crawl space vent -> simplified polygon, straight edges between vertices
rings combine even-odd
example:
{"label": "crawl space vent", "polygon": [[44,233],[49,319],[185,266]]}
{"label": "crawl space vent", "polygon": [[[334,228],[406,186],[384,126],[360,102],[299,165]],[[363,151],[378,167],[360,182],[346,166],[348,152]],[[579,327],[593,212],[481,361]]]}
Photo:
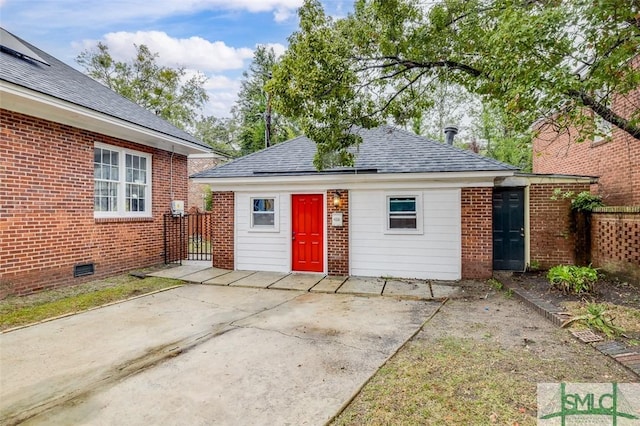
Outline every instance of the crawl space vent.
{"label": "crawl space vent", "polygon": [[95,270],[94,265],[94,263],[88,263],[84,264],[74,265],[74,277],[80,277],[94,274]]}

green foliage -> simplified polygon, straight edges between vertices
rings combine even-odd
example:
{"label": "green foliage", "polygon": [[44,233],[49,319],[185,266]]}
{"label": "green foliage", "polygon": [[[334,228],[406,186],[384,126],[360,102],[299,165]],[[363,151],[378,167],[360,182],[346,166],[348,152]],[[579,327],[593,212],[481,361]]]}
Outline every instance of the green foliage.
{"label": "green foliage", "polygon": [[541,269],[540,262],[536,260],[531,260],[530,264],[528,266],[528,270],[534,272],[536,272],[540,270]]}
{"label": "green foliage", "polygon": [[[289,49],[275,68],[267,90],[274,95],[274,104],[281,113],[299,120],[302,130],[318,144],[316,166],[322,168],[336,163],[349,164],[354,160],[347,148],[360,142],[350,131],[353,125],[371,127],[390,121],[420,129],[416,119],[441,100],[435,87],[441,83],[456,85],[500,108],[505,127],[512,135],[525,134],[533,122],[542,117],[561,125],[583,119],[587,134],[596,132],[592,117],[584,114],[584,107],[640,140],[640,110],[634,110],[626,119],[610,109],[612,95],[625,96],[640,85],[640,68],[634,68],[631,60],[640,50],[640,27],[637,23],[640,3],[628,0],[576,1],[442,0],[427,8],[419,0],[357,0],[352,14],[335,20],[326,15],[318,0],[307,0],[299,10],[300,29],[289,37]],[[504,150],[496,149],[493,154],[520,163],[510,155],[522,148],[522,140],[505,144]]]}
{"label": "green foliage", "polygon": [[213,194],[212,190],[210,186],[206,186],[204,190],[204,210],[207,211],[212,211],[213,203]]}
{"label": "green foliage", "polygon": [[504,289],[504,287],[503,283],[499,281],[494,278],[490,278],[487,282],[494,290],[498,290],[499,291]]}
{"label": "green foliage", "polygon": [[613,320],[608,310],[606,304],[589,303],[586,308],[587,312],[582,315],[575,316],[563,323],[561,327],[565,327],[570,324],[576,322],[584,323],[589,328],[603,333],[608,337],[614,337],[620,335],[626,331],[621,327],[614,325]]}
{"label": "green foliage", "polygon": [[571,207],[573,211],[591,212],[595,208],[604,206],[601,196],[595,195],[587,191],[583,191],[573,198],[571,202]]}
{"label": "green foliage", "polygon": [[214,151],[233,158],[239,155],[239,150],[236,144],[235,139],[237,132],[237,128],[235,120],[225,118],[221,119],[211,116],[207,117],[203,117],[195,123],[194,136],[212,147]]}
{"label": "green foliage", "polygon": [[570,265],[556,265],[548,271],[547,277],[552,286],[567,294],[574,294],[593,293],[595,285],[598,279],[598,274],[597,270],[589,266],[581,267]]}
{"label": "green foliage", "polygon": [[555,201],[559,200],[570,199],[574,196],[574,192],[572,191],[567,191],[563,192],[561,188],[555,188],[552,195],[550,199]]}
{"label": "green foliage", "polygon": [[486,142],[486,156],[493,158],[499,161],[519,167],[523,172],[530,172],[532,169],[532,151],[531,147],[532,135],[530,131],[517,131],[509,125],[505,112],[497,105],[493,105],[488,102],[484,102],[478,111],[474,111],[472,115],[474,120],[473,125],[475,134]]}
{"label": "green foliage", "polygon": [[206,78],[203,74],[199,73],[186,80],[186,71],[183,67],[177,68],[171,68],[158,65],[157,61],[158,53],[152,53],[146,45],[136,45],[136,56],[127,62],[118,62],[113,59],[106,44],[99,42],[94,49],[84,51],[76,58],[76,62],[81,65],[89,76],[102,83],[108,87],[180,128],[187,130],[192,129],[196,122],[198,113],[208,99],[204,86]]}
{"label": "green foliage", "polygon": [[266,86],[272,75],[273,69],[277,61],[276,55],[274,50],[265,46],[258,46],[248,70],[243,73],[243,78],[237,100],[232,111],[237,128],[237,138],[241,154],[245,155],[263,149],[267,146],[267,139],[269,146],[292,138],[299,135],[299,130],[293,121],[286,119],[273,108],[271,95]]}
{"label": "green foliage", "polygon": [[575,211],[590,212],[596,207],[604,206],[601,196],[595,195],[587,191],[583,191],[576,195],[573,191],[563,191],[559,188],[554,188],[553,194],[550,198],[555,201],[568,199],[571,200],[571,208]]}

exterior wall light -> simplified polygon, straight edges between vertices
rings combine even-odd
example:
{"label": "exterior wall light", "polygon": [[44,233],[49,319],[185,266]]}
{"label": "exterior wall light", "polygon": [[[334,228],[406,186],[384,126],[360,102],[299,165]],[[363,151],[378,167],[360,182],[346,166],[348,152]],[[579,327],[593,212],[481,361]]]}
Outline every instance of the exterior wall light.
{"label": "exterior wall light", "polygon": [[334,193],[333,200],[333,206],[336,207],[340,207],[341,205],[341,201],[340,192],[336,190]]}

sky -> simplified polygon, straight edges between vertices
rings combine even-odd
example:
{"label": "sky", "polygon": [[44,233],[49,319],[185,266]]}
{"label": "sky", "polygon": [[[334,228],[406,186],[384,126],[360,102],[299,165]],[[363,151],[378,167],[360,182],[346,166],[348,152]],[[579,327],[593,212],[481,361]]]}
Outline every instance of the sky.
{"label": "sky", "polygon": [[[256,45],[270,45],[279,55],[286,50],[288,36],[298,29],[297,10],[304,0],[0,0],[0,25],[8,31],[79,70],[76,58],[82,51],[93,48],[100,41],[107,44],[114,59],[124,61],[133,57],[135,44],[144,44],[159,55],[158,64],[173,67],[183,67],[188,71],[200,71],[208,77],[205,86],[210,98],[202,114],[221,118],[230,116],[230,110],[237,97],[243,71],[250,65]],[[327,13],[335,17],[347,15],[352,5],[352,0],[322,0]]]}

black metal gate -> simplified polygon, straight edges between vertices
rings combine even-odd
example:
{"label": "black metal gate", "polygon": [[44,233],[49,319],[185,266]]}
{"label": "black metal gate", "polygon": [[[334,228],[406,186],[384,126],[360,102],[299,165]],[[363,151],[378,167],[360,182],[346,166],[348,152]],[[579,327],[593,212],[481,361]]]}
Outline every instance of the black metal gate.
{"label": "black metal gate", "polygon": [[165,264],[174,263],[182,264],[183,260],[212,260],[212,213],[204,212],[194,212],[175,217],[171,214],[164,214],[164,252]]}

